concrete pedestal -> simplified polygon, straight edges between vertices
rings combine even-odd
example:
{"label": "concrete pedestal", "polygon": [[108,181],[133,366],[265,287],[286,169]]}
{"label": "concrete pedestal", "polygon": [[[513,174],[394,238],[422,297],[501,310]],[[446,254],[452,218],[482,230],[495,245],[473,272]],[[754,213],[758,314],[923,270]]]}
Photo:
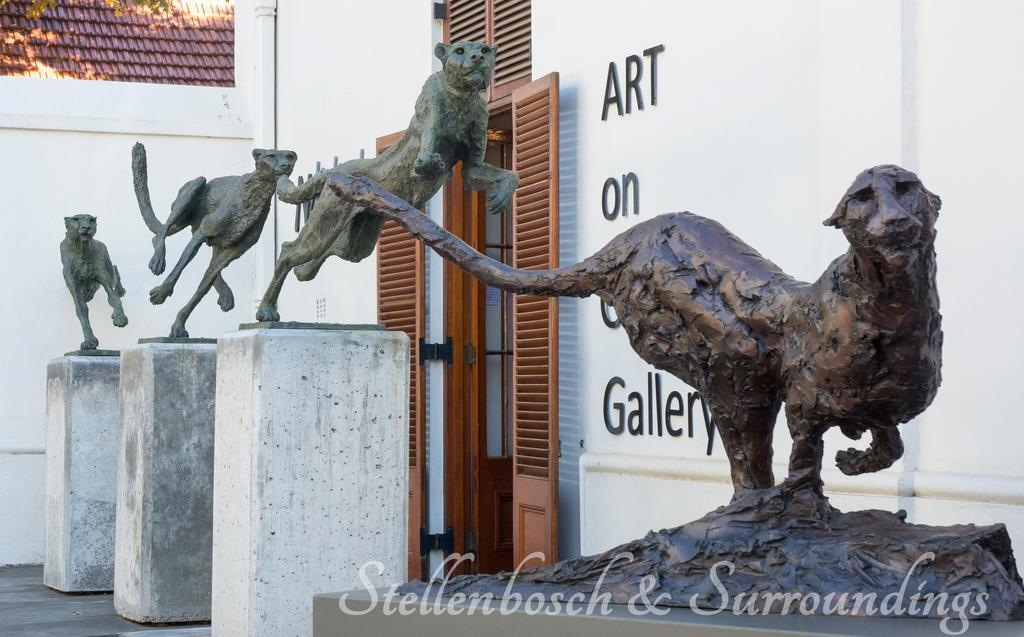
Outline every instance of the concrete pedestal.
{"label": "concrete pedestal", "polygon": [[112,356],[66,356],[50,361],[47,370],[45,552],[43,580],[46,586],[65,592],[112,591],[114,578],[115,472],[116,445],[118,426],[118,389],[120,361],[115,352]]}
{"label": "concrete pedestal", "polygon": [[118,442],[117,477],[117,533],[114,605],[119,615],[141,623],[164,623],[206,621],[210,618],[214,417],[216,374],[216,344],[207,342],[145,343],[122,351],[121,398],[121,427]]}
{"label": "concrete pedestal", "polygon": [[314,601],[314,637],[366,636],[381,637],[465,637],[526,635],[532,637],[889,637],[930,637],[955,634],[963,629],[969,637],[1020,637],[1021,622],[984,621],[972,619],[964,626],[952,610],[948,624],[937,619],[800,615],[796,603],[791,615],[747,614],[733,598],[722,612],[701,615],[684,608],[651,607],[659,592],[652,592],[645,600],[637,598],[632,609],[626,604],[605,603],[601,598],[606,588],[598,594],[575,599],[568,593],[558,605],[529,601],[529,595],[511,599],[455,601],[444,597],[435,607],[433,595],[426,605],[414,597],[403,604],[404,596],[399,593],[388,600],[388,590],[369,591],[361,589],[347,593],[319,594]]}
{"label": "concrete pedestal", "polygon": [[365,329],[246,329],[218,340],[217,405],[213,580],[213,633],[219,637],[304,637],[312,634],[312,597],[317,592],[360,587],[360,571],[367,562],[378,561],[383,568],[368,567],[369,580],[380,587],[405,580],[407,565],[409,341],[403,333]]}

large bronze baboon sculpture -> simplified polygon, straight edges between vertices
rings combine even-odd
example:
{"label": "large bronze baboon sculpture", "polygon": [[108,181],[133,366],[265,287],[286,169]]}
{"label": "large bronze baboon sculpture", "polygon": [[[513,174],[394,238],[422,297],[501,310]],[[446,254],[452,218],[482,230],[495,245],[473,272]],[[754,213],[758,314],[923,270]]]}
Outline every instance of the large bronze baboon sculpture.
{"label": "large bronze baboon sculpture", "polygon": [[422,216],[403,211],[401,203],[340,175],[334,183],[352,198],[395,219],[441,253],[489,285],[519,293],[581,297],[595,294],[614,308],[635,350],[645,361],[682,379],[705,395],[728,454],[735,492],[773,487],[771,440],[777,415],[783,401],[794,444],[787,480],[805,480],[820,491],[823,432],[836,425],[853,438],[870,431],[874,440],[867,451],[846,450],[837,457],[838,466],[849,475],[880,470],[892,464],[903,452],[896,426],[918,415],[933,399],[940,382],[941,333],[933,245],[940,199],[925,189],[914,174],[895,166],[878,166],[859,175],[826,224],[841,228],[852,245],[813,285],[792,278],[716,222],[690,213],[666,214],[637,224],[578,265],[550,271],[519,271],[486,258]]}
{"label": "large bronze baboon sculpture", "polygon": [[80,214],[65,218],[66,238],[60,243],[60,250],[64,280],[73,300],[77,317],[83,330],[84,339],[79,351],[95,351],[99,343],[92,329],[87,304],[100,288],[104,288],[109,303],[113,309],[112,320],[115,327],[125,327],[128,323],[121,300],[125,293],[117,267],[112,264],[107,248],[102,242],[94,239],[97,228],[97,217],[87,214]]}
{"label": "large bronze baboon sculpture", "polygon": [[197,290],[178,313],[170,331],[171,338],[187,338],[186,320],[212,287],[218,292],[218,306],[226,312],[234,308],[233,293],[221,274],[223,270],[256,244],[262,232],[279,179],[288,179],[298,157],[293,151],[254,149],[252,153],[255,166],[252,172],[237,176],[228,176],[209,179],[198,177],[183,185],[173,203],[166,222],[160,222],[153,209],[148,186],[148,163],[145,147],[137,142],[132,149],[133,180],[140,212],[145,223],[153,234],[154,253],[149,265],[151,271],[158,275],[164,271],[166,264],[165,238],[190,227],[193,234],[179,259],[163,282],[149,292],[151,304],[162,304],[173,292],[178,279],[204,243],[212,246],[212,257]]}
{"label": "large bronze baboon sculpture", "polygon": [[[822,436],[832,426],[854,439],[869,431],[873,439],[868,449],[840,451],[835,460],[844,473],[857,474],[888,468],[903,452],[897,427],[926,409],[939,387],[942,336],[935,276],[935,228],[940,202],[913,173],[887,164],[860,173],[825,224],[843,230],[851,245],[813,284],[793,279],[716,222],[690,213],[666,214],[635,225],[579,264],[554,270],[528,271],[511,268],[480,254],[404,202],[362,177],[336,173],[329,182],[336,193],[399,223],[433,249],[489,285],[519,293],[558,296],[597,296],[614,307],[634,349],[644,360],[698,388],[707,399],[729,458],[734,489],[733,502],[681,527],[664,530],[606,552],[515,574],[454,578],[441,593],[541,595],[548,598],[593,594],[599,581],[613,602],[627,603],[641,591],[664,604],[724,609],[728,596],[710,585],[709,575],[724,561],[731,566],[728,593],[748,595],[746,607],[759,612],[785,612],[791,602],[779,593],[873,595],[878,598],[899,593],[910,576],[917,595],[968,594],[973,618],[1024,619],[1024,592],[1004,525],[932,527],[905,523],[905,514],[873,510],[844,513],[829,505],[821,482]],[[772,429],[782,403],[794,442],[787,477],[776,486],[771,466]],[[931,603],[923,611],[901,608],[883,614],[940,617],[953,613]],[[880,614],[856,605],[845,614]],[[408,588],[424,593],[422,583]]]}
{"label": "large bronze baboon sculpture", "polygon": [[414,114],[404,135],[377,158],[350,160],[297,186],[286,179],[279,180],[277,192],[282,202],[298,204],[317,198],[308,220],[295,240],[283,243],[272,279],[257,311],[258,321],[279,321],[278,298],[288,274],[293,270],[300,281],[312,280],[331,255],[353,262],[361,261],[373,252],[383,227],[384,219],[323,187],[333,174],[343,173],[366,175],[420,208],[444,185],[456,163],[462,162],[462,174],[466,188],[487,191],[488,209],[495,213],[507,209],[518,183],[518,174],[484,163],[487,140],[488,109],[481,93],[490,83],[498,48],[483,43],[463,41],[452,44],[438,43],[433,51],[444,67],[427,79],[417,100]]}

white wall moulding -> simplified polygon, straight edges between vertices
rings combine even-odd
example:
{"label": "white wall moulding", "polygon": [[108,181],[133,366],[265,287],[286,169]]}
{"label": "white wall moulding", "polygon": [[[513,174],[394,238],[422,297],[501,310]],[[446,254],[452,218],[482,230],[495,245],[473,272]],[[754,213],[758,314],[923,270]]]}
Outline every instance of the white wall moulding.
{"label": "white wall moulding", "polygon": [[[857,495],[908,496],[1012,505],[1024,505],[1024,477],[950,473],[923,471],[886,471],[859,476],[848,476],[834,469],[824,469],[823,476],[827,492]],[[729,483],[728,462],[716,459],[692,459],[605,453],[587,453],[580,458],[581,476],[584,482],[588,474],[600,473],[629,475],[702,482]],[[774,466],[777,474],[781,474],[786,465],[777,462]]]}
{"label": "white wall moulding", "polygon": [[122,350],[121,425],[118,440],[117,475],[117,509],[114,592],[114,608],[121,616],[140,623],[167,623],[207,621],[210,617],[212,528],[214,412],[216,361],[216,345],[212,342],[186,342],[178,343],[145,343]]}
{"label": "white wall moulding", "polygon": [[51,361],[47,367],[46,456],[46,489],[45,554],[43,580],[45,585],[63,592],[87,592],[113,590],[117,436],[119,421],[118,390],[120,363],[118,356],[65,356]]}
{"label": "white wall moulding", "polygon": [[312,629],[312,597],[316,593],[360,586],[359,572],[368,561],[380,561],[383,571],[370,567],[367,574],[378,587],[404,581],[407,573],[409,340],[405,333],[380,330],[375,326],[339,326],[335,329],[242,329],[218,340],[213,573],[213,633],[220,637],[310,636]]}
{"label": "white wall moulding", "polygon": [[6,446],[0,447],[0,454],[19,455],[28,455],[45,454],[46,452],[44,447],[38,447],[27,445],[20,445],[18,446]]}
{"label": "white wall moulding", "polygon": [[1024,477],[1012,476],[985,475],[927,471],[915,471],[908,474],[908,491],[911,495],[923,498],[952,500],[1020,506],[1024,504]]}
{"label": "white wall moulding", "polygon": [[184,136],[236,139],[252,139],[253,131],[243,94],[239,88],[204,87],[81,80],[59,80],[36,78],[0,77],[0,94],[4,94],[5,102],[0,112],[0,129],[13,129]]}
{"label": "white wall moulding", "polygon": [[[728,498],[730,481],[727,462],[716,458],[698,459],[664,457],[644,455],[589,452],[580,457],[581,539],[584,554],[599,552],[653,528],[677,526],[700,514],[713,510]],[[833,468],[823,471],[826,493],[837,507],[844,510],[859,508],[906,509],[911,522],[930,524],[976,523],[980,524],[1005,523],[1015,544],[1024,541],[1024,477],[890,470],[854,477],[847,476]],[[641,518],[617,515],[617,502],[629,496],[637,510],[651,511]],[[775,469],[778,476],[785,465],[777,464]]]}

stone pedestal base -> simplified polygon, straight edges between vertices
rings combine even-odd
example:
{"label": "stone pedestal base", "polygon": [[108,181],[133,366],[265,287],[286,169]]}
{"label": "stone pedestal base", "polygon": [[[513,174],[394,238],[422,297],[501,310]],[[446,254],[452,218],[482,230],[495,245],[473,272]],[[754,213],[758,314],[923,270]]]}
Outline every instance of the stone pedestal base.
{"label": "stone pedestal base", "polygon": [[[522,598],[504,603],[501,598],[487,603],[442,599],[438,605],[433,598],[426,603],[414,598],[399,607],[405,596],[395,594],[387,604],[388,590],[359,590],[347,593],[320,594],[314,600],[314,637],[364,636],[381,637],[491,637],[519,635],[534,637],[890,637],[930,637],[961,634],[979,637],[1020,637],[1021,623],[970,620],[964,625],[953,611],[948,622],[934,619],[870,618],[843,616],[805,616],[796,611],[790,615],[769,615],[733,612],[732,608],[702,615],[686,609],[647,606],[639,598],[632,608],[627,604],[603,603],[601,596],[584,596],[581,601],[570,602],[568,593],[558,604],[542,603]],[[647,597],[651,601],[659,594],[656,590]]]}
{"label": "stone pedestal base", "polygon": [[115,471],[116,445],[118,426],[118,389],[120,361],[115,352],[113,356],[66,356],[50,361],[47,370],[45,550],[44,585],[65,592],[112,591],[114,575]]}
{"label": "stone pedestal base", "polygon": [[[749,492],[695,521],[673,529],[662,530],[594,556],[583,557],[517,573],[453,577],[439,594],[448,598],[458,595],[535,596],[541,600],[593,595],[595,590],[607,593],[610,602],[627,604],[645,594],[665,607],[696,607],[712,611],[738,604],[752,613],[860,615],[875,617],[945,618],[962,615],[970,620],[1024,620],[1024,587],[1004,524],[979,527],[971,524],[941,527],[906,523],[905,514],[874,510],[840,512],[808,482],[796,483],[786,481],[769,489]],[[424,583],[405,585],[405,591],[429,594]]]}
{"label": "stone pedestal base", "polygon": [[407,564],[409,341],[405,334],[374,329],[263,329],[242,330],[219,339],[218,345],[213,598],[213,633],[219,637],[254,637],[307,636],[312,634],[312,599],[315,592],[360,587],[360,569],[371,560],[382,565],[367,569],[369,580],[380,587],[405,580]]}
{"label": "stone pedestal base", "polygon": [[164,623],[206,621],[210,618],[214,412],[216,373],[216,345],[210,343],[148,344],[129,347],[122,352],[121,427],[118,443],[117,480],[117,534],[114,602],[117,613],[139,623]]}

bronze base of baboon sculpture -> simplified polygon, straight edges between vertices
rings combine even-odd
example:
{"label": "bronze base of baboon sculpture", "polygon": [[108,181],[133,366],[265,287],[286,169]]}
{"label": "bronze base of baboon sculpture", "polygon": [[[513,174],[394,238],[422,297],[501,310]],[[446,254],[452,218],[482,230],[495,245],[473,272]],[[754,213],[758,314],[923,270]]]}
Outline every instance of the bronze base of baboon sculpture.
{"label": "bronze base of baboon sculpture", "polygon": [[[731,593],[789,592],[888,594],[913,568],[926,593],[969,591],[990,595],[981,616],[992,619],[1024,618],[1024,596],[1004,526],[929,527],[906,524],[901,515],[877,511],[842,513],[828,505],[821,477],[824,431],[835,426],[852,439],[870,431],[873,440],[866,450],[849,449],[836,455],[838,468],[850,475],[882,470],[903,454],[898,428],[929,406],[939,387],[942,337],[935,273],[935,228],[940,202],[912,173],[895,166],[880,166],[861,172],[825,224],[842,229],[851,246],[814,284],[794,279],[716,222],[690,213],[665,214],[631,227],[582,263],[554,270],[522,271],[489,259],[365,177],[335,174],[328,181],[337,194],[397,222],[439,253],[488,285],[524,295],[597,296],[614,308],[636,352],[647,362],[699,389],[708,403],[728,456],[734,490],[733,502],[702,519],[601,554],[521,573],[510,590],[522,594],[591,591],[610,564],[614,600],[626,603],[651,576],[650,599],[667,592],[667,605],[690,605],[719,609],[724,598],[708,579],[715,563],[726,560],[736,569],[729,577]],[[772,471],[772,431],[783,402],[793,443],[787,477],[777,486]],[[510,574],[454,579],[444,593],[505,593]],[[769,600],[754,606],[778,613],[783,606]],[[614,557],[625,550],[635,559],[616,567]],[[950,611],[933,607],[921,616],[939,616]]]}
{"label": "bronze base of baboon sculpture", "polygon": [[294,241],[282,244],[274,274],[257,313],[257,321],[279,321],[278,298],[287,275],[293,270],[300,281],[312,280],[327,259],[333,255],[351,262],[361,261],[373,252],[385,220],[324,187],[332,174],[359,174],[367,176],[417,207],[423,207],[448,179],[455,164],[462,161],[462,176],[467,189],[487,191],[489,211],[498,212],[507,209],[518,182],[517,174],[484,163],[487,140],[488,109],[480,93],[490,84],[497,48],[474,42],[459,42],[454,44],[437,43],[434,53],[443,62],[443,70],[430,76],[425,83],[416,103],[415,112],[404,135],[377,158],[351,160],[296,186],[287,179],[282,179],[278,188],[279,199],[287,203],[297,204],[317,198],[308,220]]}
{"label": "bronze base of baboon sculpture", "polygon": [[680,607],[732,613],[764,614],[768,613],[935,618],[957,618],[962,611],[969,619],[1024,620],[1024,594],[1005,525],[976,526],[971,524],[937,527],[906,523],[905,513],[876,510],[842,512],[832,507],[809,486],[785,482],[768,490],[750,491],[728,505],[677,528],[661,530],[593,556],[568,560],[550,566],[494,575],[453,577],[442,588],[419,583],[404,586],[402,592],[415,592],[429,598],[490,593],[499,599],[509,591],[525,597],[539,593],[545,600],[559,599],[563,605],[575,594],[587,604],[595,592],[608,595],[610,603],[643,605],[641,594],[661,608]]}
{"label": "bronze base of baboon sculpture", "polygon": [[177,263],[164,281],[150,292],[150,303],[161,304],[172,294],[179,277],[204,243],[213,247],[211,261],[195,293],[177,315],[170,332],[170,337],[185,338],[189,336],[185,324],[190,314],[212,287],[217,289],[219,307],[226,312],[234,308],[234,296],[220,273],[232,262],[240,257],[257,242],[262,232],[279,179],[289,176],[298,157],[293,151],[254,149],[255,171],[243,175],[214,178],[197,177],[183,185],[171,206],[171,212],[165,224],[158,220],[150,202],[146,151],[142,143],[136,143],[132,150],[134,187],[142,216],[147,226],[153,233],[154,254],[149,265],[151,271],[159,276],[165,269],[166,238],[190,226],[192,236]]}
{"label": "bronze base of baboon sculpture", "polygon": [[101,287],[105,290],[109,304],[113,310],[112,321],[116,327],[124,327],[129,323],[120,300],[125,294],[117,268],[112,263],[106,246],[94,238],[97,228],[97,217],[87,214],[65,217],[66,238],[60,243],[60,250],[64,280],[74,302],[77,317],[82,329],[84,339],[80,347],[81,352],[96,352],[99,342],[92,330],[87,304]]}

